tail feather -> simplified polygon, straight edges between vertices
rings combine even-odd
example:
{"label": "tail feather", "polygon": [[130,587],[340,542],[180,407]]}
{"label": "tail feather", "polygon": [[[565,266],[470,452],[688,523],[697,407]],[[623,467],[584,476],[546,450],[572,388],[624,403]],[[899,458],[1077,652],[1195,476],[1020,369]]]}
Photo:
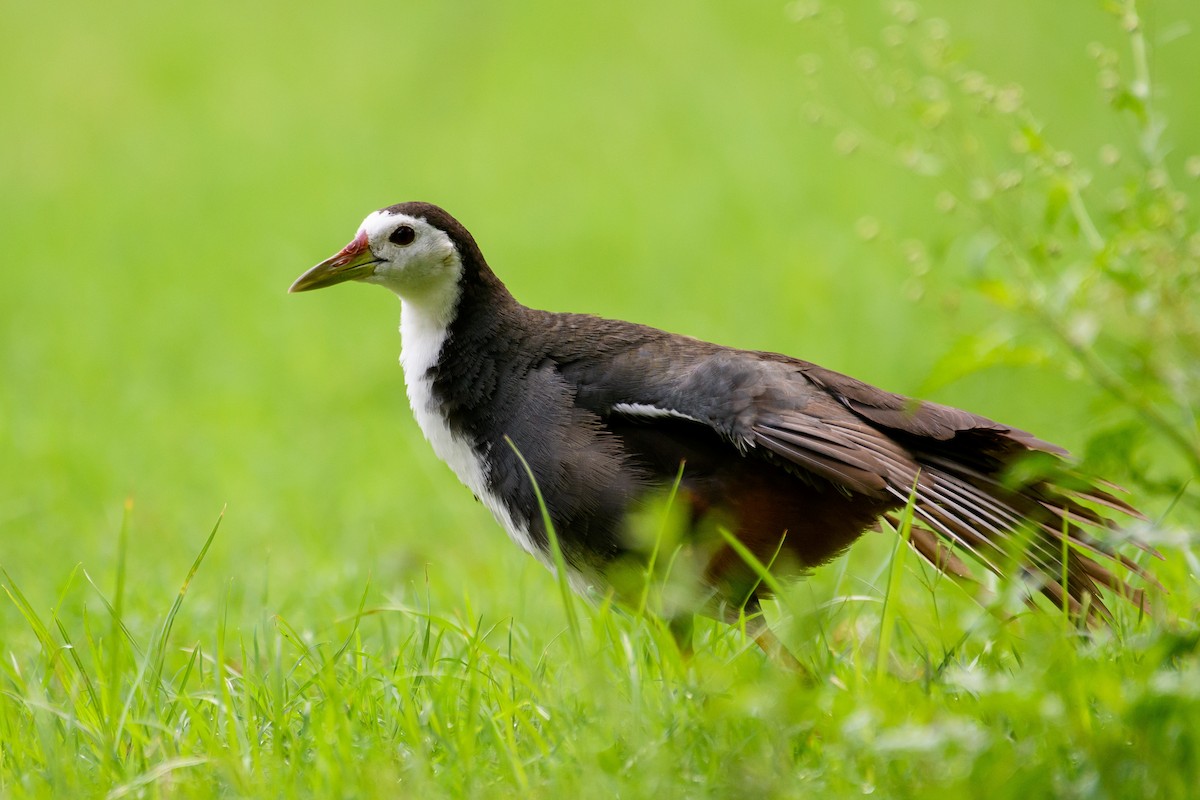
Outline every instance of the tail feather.
{"label": "tail feather", "polygon": [[1120,527],[1091,504],[1135,518],[1144,518],[1134,507],[1107,491],[1073,476],[1059,484],[1055,477],[1035,479],[1024,486],[1013,487],[996,478],[948,458],[932,455],[922,458],[922,471],[915,482],[914,519],[924,530],[913,529],[912,546],[934,566],[961,579],[971,579],[969,567],[946,548],[962,550],[998,576],[1010,573],[1014,564],[1033,578],[1039,591],[1055,604],[1091,622],[1114,618],[1102,595],[1101,587],[1144,610],[1148,608],[1145,594],[1114,571],[1116,567],[1153,585],[1159,585],[1145,568],[1088,533],[1088,527],[1111,530]]}

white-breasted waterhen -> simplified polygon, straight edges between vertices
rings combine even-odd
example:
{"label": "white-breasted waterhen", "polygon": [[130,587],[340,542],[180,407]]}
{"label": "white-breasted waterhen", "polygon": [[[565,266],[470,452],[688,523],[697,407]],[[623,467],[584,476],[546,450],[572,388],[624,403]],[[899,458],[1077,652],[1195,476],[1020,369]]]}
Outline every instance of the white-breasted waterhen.
{"label": "white-breasted waterhen", "polygon": [[[290,291],[299,292],[353,280],[385,286],[401,298],[401,360],[413,413],[432,447],[523,549],[551,565],[549,541],[529,464],[575,587],[606,591],[617,566],[645,558],[645,542],[629,525],[649,500],[671,490],[687,510],[683,544],[700,554],[694,607],[673,611],[681,617],[695,611],[730,620],[757,610],[763,578],[716,530],[723,527],[763,564],[794,575],[833,559],[882,517],[894,516],[913,498],[912,545],[935,566],[962,578],[970,574],[961,554],[996,572],[1024,570],[1056,604],[1097,619],[1108,615],[1100,586],[1141,605],[1143,595],[1118,574],[1126,570],[1153,581],[1140,566],[1088,532],[1114,526],[1096,507],[1136,516],[1136,511],[1101,484],[1071,475],[1060,448],[1025,432],[957,408],[911,399],[787,355],[730,348],[628,322],[527,308],[516,301],[489,267],[471,234],[445,210],[415,201],[370,213],[346,248],[299,276]],[[1063,468],[1016,486],[1005,477],[1014,462],[1040,452]],[[1014,539],[1024,539],[1023,555],[1013,562]]]}

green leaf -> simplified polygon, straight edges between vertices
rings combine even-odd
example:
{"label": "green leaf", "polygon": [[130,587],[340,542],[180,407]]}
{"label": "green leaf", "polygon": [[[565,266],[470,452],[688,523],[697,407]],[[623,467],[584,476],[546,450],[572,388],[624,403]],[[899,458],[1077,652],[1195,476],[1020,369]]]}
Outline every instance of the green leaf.
{"label": "green leaf", "polygon": [[1046,197],[1046,205],[1043,217],[1046,227],[1051,228],[1055,226],[1070,202],[1070,189],[1066,184],[1060,181],[1054,181],[1048,189]]}

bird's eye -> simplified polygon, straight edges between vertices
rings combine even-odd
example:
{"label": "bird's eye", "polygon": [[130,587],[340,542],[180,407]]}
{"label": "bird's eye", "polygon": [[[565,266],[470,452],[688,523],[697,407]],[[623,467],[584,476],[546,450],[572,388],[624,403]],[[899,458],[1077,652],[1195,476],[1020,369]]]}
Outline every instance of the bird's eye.
{"label": "bird's eye", "polygon": [[416,236],[415,230],[411,226],[405,225],[401,225],[394,230],[389,237],[389,241],[394,244],[403,246],[411,244],[415,240]]}

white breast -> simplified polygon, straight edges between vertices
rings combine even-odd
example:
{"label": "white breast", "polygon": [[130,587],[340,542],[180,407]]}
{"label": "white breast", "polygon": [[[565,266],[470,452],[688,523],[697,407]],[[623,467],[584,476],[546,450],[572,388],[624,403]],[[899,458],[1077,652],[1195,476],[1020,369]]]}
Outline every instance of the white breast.
{"label": "white breast", "polygon": [[490,511],[516,544],[548,565],[547,554],[537,547],[528,529],[517,524],[501,499],[489,490],[482,458],[487,452],[478,452],[471,442],[453,432],[434,402],[429,371],[435,364],[448,334],[448,322],[428,313],[428,308],[402,300],[401,332],[402,342],[400,361],[404,371],[407,392],[416,421],[437,455]]}

